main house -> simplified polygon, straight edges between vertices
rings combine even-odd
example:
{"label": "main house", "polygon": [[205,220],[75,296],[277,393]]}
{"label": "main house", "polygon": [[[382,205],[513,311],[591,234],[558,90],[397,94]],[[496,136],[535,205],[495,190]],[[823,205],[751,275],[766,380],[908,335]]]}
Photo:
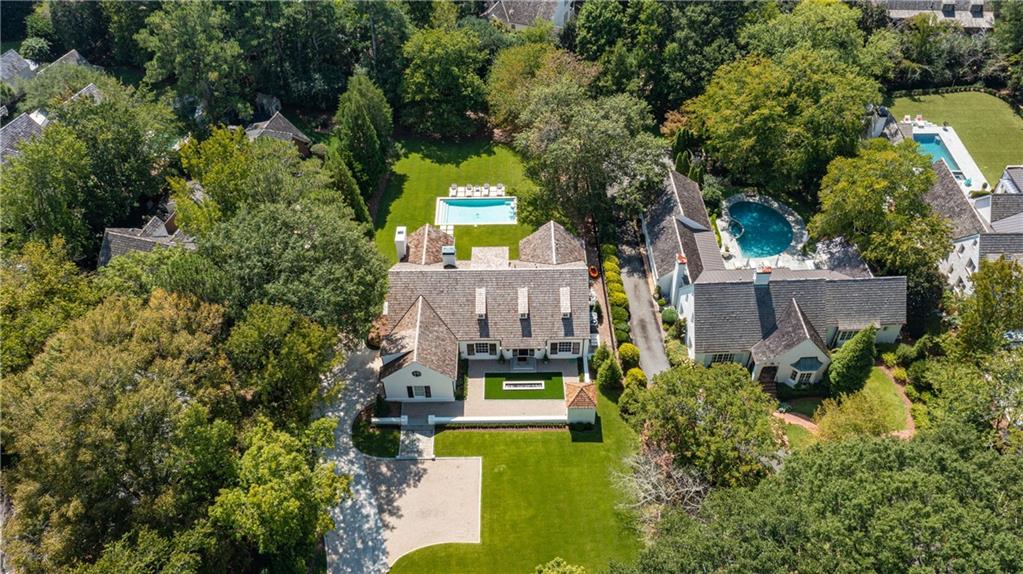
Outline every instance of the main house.
{"label": "main house", "polygon": [[583,242],[552,221],[519,242],[519,260],[510,260],[508,247],[473,247],[470,260],[456,260],[454,238],[431,225],[425,225],[409,235],[403,226],[396,230],[395,244],[399,261],[389,270],[389,290],[382,319],[385,334],[380,351],[383,364],[379,375],[388,401],[454,401],[459,360],[505,360],[516,366],[529,367],[544,359],[572,359],[583,357],[589,350],[589,285]]}
{"label": "main house", "polygon": [[949,252],[939,267],[951,288],[967,294],[973,290],[972,274],[977,271],[982,260],[990,260],[1002,257],[1023,262],[1023,193],[1019,193],[1023,185],[1023,167],[1012,166],[1007,167],[994,193],[971,201],[942,160],[932,164],[938,180],[925,196],[925,200],[935,212],[947,219],[952,227],[952,244]]}
{"label": "main house", "polygon": [[906,277],[874,277],[867,272],[852,274],[829,269],[790,269],[786,268],[728,269],[722,256],[698,184],[670,169],[662,189],[642,220],[650,269],[661,293],[687,322],[685,341],[690,357],[699,364],[738,362],[751,370],[752,377],[766,383],[782,383],[792,386],[819,382],[830,364],[831,352],[865,327],[876,327],[876,343],[895,342],[906,319]]}

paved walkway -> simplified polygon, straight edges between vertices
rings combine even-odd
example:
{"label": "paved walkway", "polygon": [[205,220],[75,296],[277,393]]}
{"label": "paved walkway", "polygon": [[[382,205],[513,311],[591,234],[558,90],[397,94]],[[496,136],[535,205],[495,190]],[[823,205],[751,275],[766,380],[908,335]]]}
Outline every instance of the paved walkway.
{"label": "paved walkway", "polygon": [[383,524],[373,492],[373,487],[366,468],[366,457],[353,446],[350,433],[352,424],[360,409],[375,398],[378,381],[379,359],[373,351],[364,349],[351,355],[347,363],[332,375],[344,379],[345,386],[338,401],[325,414],[340,419],[335,431],[335,448],[325,453],[326,458],[335,461],[339,473],[351,475],[351,495],[329,511],[337,528],[326,533],[324,540],[330,574],[371,574],[388,572],[388,566]]}
{"label": "paved walkway", "polygon": [[787,413],[783,413],[779,411],[776,411],[772,414],[786,423],[799,426],[807,430],[816,435],[818,432],[818,426],[810,419],[804,415],[789,412]]}
{"label": "paved walkway", "polygon": [[633,243],[620,245],[622,279],[629,301],[631,336],[632,342],[640,349],[640,367],[650,380],[657,374],[670,368],[665,351],[657,305],[652,295],[652,286],[648,279],[641,252]]}
{"label": "paved walkway", "polygon": [[401,430],[398,459],[434,459],[434,440],[435,430],[433,426],[429,425],[421,426],[405,426]]}

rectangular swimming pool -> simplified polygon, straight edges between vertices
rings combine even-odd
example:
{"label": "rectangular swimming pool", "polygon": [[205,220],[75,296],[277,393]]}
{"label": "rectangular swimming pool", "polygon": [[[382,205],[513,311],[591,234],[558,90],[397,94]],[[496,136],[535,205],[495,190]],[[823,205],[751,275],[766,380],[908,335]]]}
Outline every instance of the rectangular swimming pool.
{"label": "rectangular swimming pool", "polygon": [[951,172],[959,172],[960,168],[941,138],[939,134],[914,134],[913,138],[918,144],[921,152],[931,157],[933,162],[943,159]]}
{"label": "rectangular swimming pool", "polygon": [[517,222],[517,201],[515,197],[488,198],[457,198],[443,197],[438,199],[436,214],[436,225],[476,225],[513,224]]}

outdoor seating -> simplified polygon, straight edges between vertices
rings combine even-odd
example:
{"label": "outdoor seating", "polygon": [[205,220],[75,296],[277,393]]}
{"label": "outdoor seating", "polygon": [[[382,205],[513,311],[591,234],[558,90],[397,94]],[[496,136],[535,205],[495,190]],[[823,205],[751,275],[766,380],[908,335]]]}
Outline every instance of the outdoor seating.
{"label": "outdoor seating", "polygon": [[456,196],[459,197],[465,197],[466,195],[466,189],[464,186],[460,186],[457,188],[457,192]]}

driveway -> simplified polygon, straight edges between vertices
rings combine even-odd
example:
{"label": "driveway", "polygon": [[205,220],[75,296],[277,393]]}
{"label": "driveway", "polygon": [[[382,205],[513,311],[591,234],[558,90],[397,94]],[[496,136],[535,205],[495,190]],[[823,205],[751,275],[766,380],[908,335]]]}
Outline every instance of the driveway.
{"label": "driveway", "polygon": [[339,473],[351,475],[351,494],[330,512],[336,527],[324,535],[329,574],[384,574],[402,555],[424,546],[454,542],[480,543],[481,477],[482,466],[480,457],[397,460],[368,456],[354,448],[350,433],[352,424],[360,409],[374,400],[377,392],[380,361],[374,351],[362,350],[352,354],[345,365],[330,375],[344,381],[345,386],[337,402],[326,409],[326,415],[340,419],[335,431],[335,447],[323,453],[326,458],[335,462]]}
{"label": "driveway", "polygon": [[670,368],[665,352],[657,305],[652,295],[652,285],[648,278],[641,251],[631,242],[621,245],[619,250],[623,284],[629,300],[631,336],[632,342],[640,349],[640,366],[650,381],[658,373]]}

